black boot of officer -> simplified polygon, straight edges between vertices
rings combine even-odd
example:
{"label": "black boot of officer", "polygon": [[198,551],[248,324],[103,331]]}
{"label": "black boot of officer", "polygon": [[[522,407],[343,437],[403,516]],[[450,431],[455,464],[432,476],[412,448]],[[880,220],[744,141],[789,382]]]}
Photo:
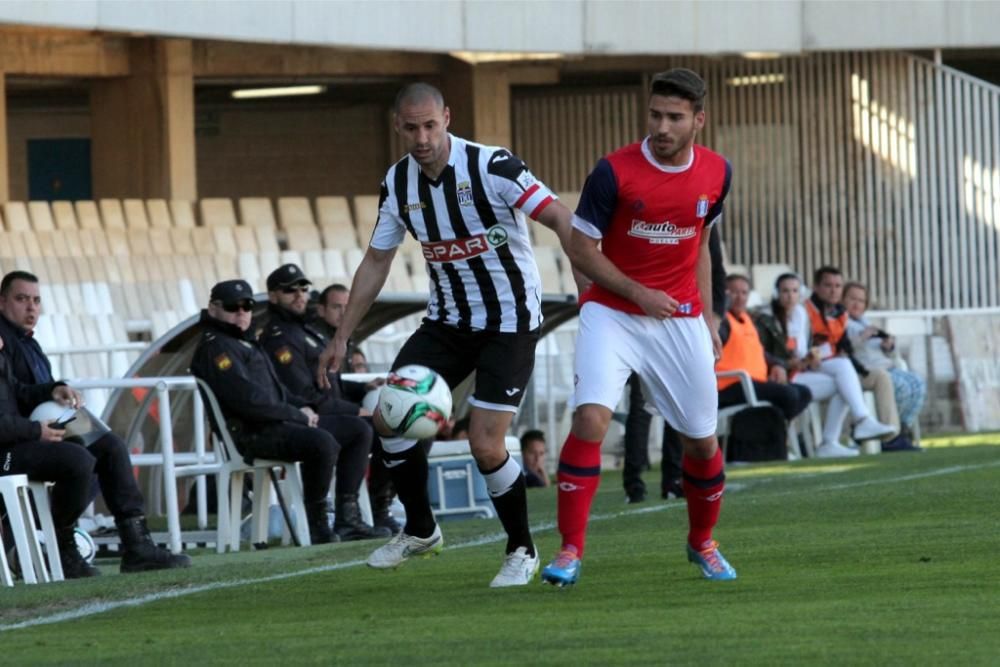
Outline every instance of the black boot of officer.
{"label": "black boot of officer", "polygon": [[100,575],[100,571],[83,559],[77,547],[74,526],[59,528],[56,531],[57,544],[63,571],[65,579],[73,579],[93,577]]}
{"label": "black boot of officer", "polygon": [[311,542],[313,545],[320,544],[324,544],[341,541],[339,536],[331,531],[327,508],[327,503],[325,499],[321,501],[309,503],[305,505]]}
{"label": "black boot of officer", "polygon": [[191,563],[190,557],[185,554],[174,554],[158,545],[153,541],[148,528],[145,517],[139,516],[121,520],[116,523],[124,549],[119,572],[126,573],[189,567]]}
{"label": "black boot of officer", "polygon": [[357,494],[337,494],[334,527],[334,531],[339,537],[341,541],[352,541],[368,539],[374,539],[391,537],[393,533],[387,528],[377,528],[364,523],[361,514]]}
{"label": "black boot of officer", "polygon": [[373,526],[376,528],[382,528],[387,529],[394,535],[398,533],[402,530],[402,525],[394,518],[390,512],[390,508],[394,497],[394,490],[391,484],[378,489],[373,489],[372,502]]}

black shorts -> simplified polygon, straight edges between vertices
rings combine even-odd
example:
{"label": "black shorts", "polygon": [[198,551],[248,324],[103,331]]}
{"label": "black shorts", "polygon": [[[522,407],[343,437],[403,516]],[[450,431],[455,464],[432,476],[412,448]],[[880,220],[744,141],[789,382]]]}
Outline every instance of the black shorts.
{"label": "black shorts", "polygon": [[536,345],[539,339],[539,330],[523,333],[476,331],[463,331],[447,325],[425,319],[416,332],[406,341],[392,365],[393,370],[409,364],[417,364],[429,367],[439,373],[453,390],[475,370],[476,378],[471,403],[477,407],[515,412],[520,403],[534,367]]}

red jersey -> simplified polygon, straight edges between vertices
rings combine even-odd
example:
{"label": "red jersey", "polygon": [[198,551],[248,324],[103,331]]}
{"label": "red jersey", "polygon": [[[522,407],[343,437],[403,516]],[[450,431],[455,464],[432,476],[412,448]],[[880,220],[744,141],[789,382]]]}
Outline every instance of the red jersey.
{"label": "red jersey", "polygon": [[[574,227],[591,237],[601,239],[602,251],[626,276],[650,288],[662,290],[680,303],[673,317],[698,317],[703,309],[696,278],[696,268],[703,233],[720,219],[731,178],[731,166],[724,157],[699,145],[693,146],[691,162],[681,168],[658,164],[648,149],[648,139],[620,149],[600,160],[585,184],[573,222]],[[628,313],[644,314],[638,305],[595,283],[580,297],[581,304],[591,300]]]}

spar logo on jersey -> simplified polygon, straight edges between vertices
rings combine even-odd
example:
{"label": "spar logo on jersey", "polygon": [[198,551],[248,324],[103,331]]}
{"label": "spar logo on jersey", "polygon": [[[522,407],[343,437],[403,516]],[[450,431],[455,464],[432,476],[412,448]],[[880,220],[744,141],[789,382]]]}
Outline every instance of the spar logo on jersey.
{"label": "spar logo on jersey", "polygon": [[707,216],[709,209],[709,199],[708,195],[702,194],[699,198],[697,202],[696,209],[696,217],[700,218],[704,218]]}
{"label": "spar logo on jersey", "polygon": [[457,184],[456,189],[458,202],[460,206],[470,206],[474,204],[473,194],[470,182],[464,181]]}
{"label": "spar logo on jersey", "polygon": [[657,223],[651,223],[637,219],[633,219],[627,235],[647,240],[650,244],[666,244],[675,245],[684,240],[694,238],[697,234],[697,227],[679,227],[668,221]]}
{"label": "spar logo on jersey", "polygon": [[487,233],[465,238],[422,243],[422,254],[427,261],[437,263],[463,261],[483,254],[508,242],[508,232],[500,225],[496,225],[488,229]]}

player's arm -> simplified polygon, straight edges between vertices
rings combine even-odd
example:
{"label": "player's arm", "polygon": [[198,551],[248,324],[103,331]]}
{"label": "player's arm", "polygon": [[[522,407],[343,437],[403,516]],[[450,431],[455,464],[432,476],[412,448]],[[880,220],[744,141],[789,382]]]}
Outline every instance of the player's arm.
{"label": "player's arm", "polygon": [[316,372],[316,383],[323,391],[330,388],[329,370],[337,371],[346,355],[348,342],[354,331],[377,297],[386,281],[398,247],[403,240],[406,228],[394,204],[394,198],[389,196],[387,185],[383,181],[380,193],[379,216],[368,249],[353,278],[351,291],[342,321],[334,337],[320,355]]}
{"label": "player's arm", "polygon": [[[498,149],[489,158],[487,165],[489,187],[510,206],[519,210],[529,217],[556,233],[564,252],[568,255],[571,232],[572,212],[559,201],[548,187],[534,176],[526,164],[516,155],[505,149]],[[573,273],[578,289],[582,293],[590,282],[574,268]]]}
{"label": "player's arm", "polygon": [[599,246],[604,235],[610,227],[617,204],[618,192],[617,180],[611,165],[606,159],[602,159],[597,164],[585,183],[577,210],[572,221],[573,228],[568,253],[573,266],[594,282],[638,305],[647,315],[661,319],[671,316],[679,303],[663,291],[650,289],[628,277],[602,253]]}
{"label": "player's arm", "polygon": [[353,278],[350,294],[341,325],[337,329],[336,334],[321,354],[318,363],[316,380],[319,387],[325,389],[330,387],[327,370],[338,370],[346,354],[347,344],[354,331],[378,296],[388,277],[396,249],[382,250],[369,246],[367,251]]}
{"label": "player's arm", "polygon": [[625,275],[599,249],[600,239],[595,239],[574,226],[571,239],[570,258],[574,265],[585,275],[596,283],[636,304],[649,316],[662,319],[672,316],[678,305],[677,301],[661,290],[651,289]]}
{"label": "player's arm", "polygon": [[699,254],[696,266],[696,278],[702,305],[702,315],[711,334],[714,354],[717,361],[721,357],[722,343],[714,316],[711,307],[713,294],[712,283],[712,261],[709,246],[710,232],[706,229],[702,234],[700,243]]}
{"label": "player's arm", "polygon": [[[570,246],[572,234],[572,212],[559,201],[555,201],[539,214],[537,221],[555,232],[559,239],[563,250],[567,257],[570,258]],[[578,294],[582,294],[590,285],[591,280],[576,268],[571,259],[573,277],[578,290]]]}

